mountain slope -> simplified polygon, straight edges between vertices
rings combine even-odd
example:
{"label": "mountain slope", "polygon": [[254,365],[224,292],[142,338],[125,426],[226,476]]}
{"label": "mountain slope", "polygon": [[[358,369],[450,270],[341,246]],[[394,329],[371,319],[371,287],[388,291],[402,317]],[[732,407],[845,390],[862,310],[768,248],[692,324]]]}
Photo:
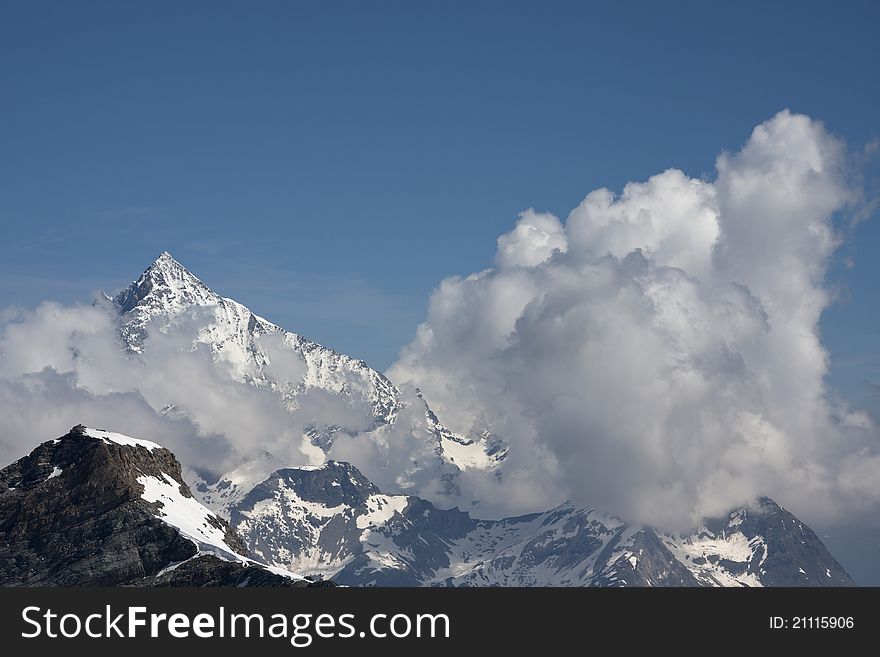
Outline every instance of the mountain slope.
{"label": "mountain slope", "polygon": [[321,574],[347,585],[544,586],[848,586],[854,583],[811,530],[767,497],[722,519],[707,520],[698,531],[684,535],[662,534],[649,527],[628,525],[611,516],[566,504],[546,512],[495,521],[476,520],[458,509],[442,510],[414,496],[384,495],[353,466],[333,461],[320,468],[288,468],[276,471],[232,508],[231,521],[253,552],[268,563],[307,573]]}
{"label": "mountain slope", "polygon": [[418,498],[400,495],[384,495],[355,468],[349,464],[330,461],[322,467],[290,468],[279,470],[232,507],[232,522],[254,554],[269,563],[280,564],[329,577],[341,584],[356,585],[362,584],[415,586],[430,578],[433,572],[447,563],[448,541],[453,537],[462,537],[475,526],[468,515],[457,510],[443,511]]}
{"label": "mountain slope", "polygon": [[[209,348],[215,365],[235,380],[271,390],[278,395],[280,403],[295,416],[306,393],[317,390],[368,410],[358,436],[385,444],[394,439],[393,432],[402,431],[424,441],[435,461],[410,465],[412,469],[436,471],[452,492],[457,471],[469,468],[492,470],[506,457],[506,447],[488,435],[469,439],[446,429],[419,394],[408,400],[387,378],[364,363],[285,330],[254,313],[241,304],[215,293],[166,252],[162,254],[138,279],[113,299],[119,314],[119,334],[125,350],[136,357],[145,353],[151,334],[191,336],[191,344]],[[256,456],[215,481],[207,481],[187,475],[201,501],[219,513],[227,513],[229,507],[278,466],[267,459]],[[339,433],[346,429],[333,417],[311,423],[307,416],[304,439],[326,453]],[[172,399],[165,411],[187,412]],[[400,420],[402,411],[410,409],[415,420]],[[412,479],[402,471],[400,480]]]}
{"label": "mountain slope", "polygon": [[[114,301],[122,318],[120,333],[126,349],[135,353],[142,353],[151,330],[169,332],[193,320],[198,331],[194,341],[209,346],[216,359],[229,366],[237,379],[278,388],[289,407],[295,410],[297,394],[308,387],[317,387],[339,394],[359,395],[368,403],[376,423],[386,423],[392,420],[400,407],[399,392],[387,378],[367,366],[363,361],[346,356],[289,332],[259,316],[235,301],[218,295],[173,258],[169,253],[163,252],[137,280],[115,297]],[[286,387],[284,381],[275,380],[268,370],[271,359],[267,349],[259,343],[259,337],[278,334],[284,347],[296,353],[302,360],[302,377]]]}
{"label": "mountain slope", "polygon": [[852,586],[854,582],[811,529],[792,514],[768,498],[762,497],[749,507],[733,511],[726,518],[705,520],[701,528],[687,536],[661,535],[663,542],[680,561],[684,562],[701,582],[708,585],[815,586]]}
{"label": "mountain slope", "polygon": [[64,437],[41,444],[28,455],[0,471],[0,585],[49,586],[105,585],[256,585],[279,586],[306,585],[310,582],[279,569],[268,569],[249,558],[241,537],[225,522],[197,503],[182,479],[180,466],[172,453],[156,444],[110,432],[76,426]]}

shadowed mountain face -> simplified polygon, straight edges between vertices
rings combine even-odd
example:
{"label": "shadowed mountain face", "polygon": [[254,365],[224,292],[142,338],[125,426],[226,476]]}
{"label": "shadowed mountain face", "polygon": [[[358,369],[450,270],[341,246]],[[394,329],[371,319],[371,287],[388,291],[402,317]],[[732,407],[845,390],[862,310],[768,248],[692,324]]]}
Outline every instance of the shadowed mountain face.
{"label": "shadowed mountain face", "polygon": [[276,471],[232,508],[231,522],[254,553],[268,563],[305,573],[319,574],[349,585],[462,586],[850,586],[855,584],[810,529],[767,497],[722,519],[707,520],[697,531],[684,535],[665,534],[645,526],[632,526],[594,510],[564,505],[547,512],[494,521],[476,520],[458,509],[442,510],[414,496],[384,495],[350,464],[331,462],[320,468],[289,468]]}
{"label": "shadowed mountain face", "polygon": [[[705,522],[703,530],[691,538],[693,544],[700,546],[702,541],[717,541],[719,536],[730,542],[740,535],[749,539],[750,559],[738,562],[720,554],[715,565],[726,569],[733,574],[743,573],[754,576],[765,586],[851,586],[855,583],[832,556],[816,534],[796,517],[769,498],[761,497],[752,507],[732,512],[726,520],[710,520]],[[713,557],[711,550],[707,550],[707,564],[713,565],[710,561]]]}
{"label": "shadowed mountain face", "polygon": [[241,537],[224,521],[197,503],[181,477],[181,467],[171,452],[151,442],[78,426],[64,437],[41,444],[28,455],[0,471],[0,584],[10,586],[80,586],[84,585],[189,586],[304,586],[311,582],[270,570],[249,558]]}

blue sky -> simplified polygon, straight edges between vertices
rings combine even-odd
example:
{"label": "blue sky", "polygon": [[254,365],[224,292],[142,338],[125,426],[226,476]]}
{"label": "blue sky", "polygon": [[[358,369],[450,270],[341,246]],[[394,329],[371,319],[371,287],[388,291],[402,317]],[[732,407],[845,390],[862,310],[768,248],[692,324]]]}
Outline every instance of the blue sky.
{"label": "blue sky", "polygon": [[[6,0],[0,6],[0,226],[0,305],[32,306],[44,299],[87,300],[96,288],[115,290],[133,279],[161,251],[167,249],[213,287],[289,328],[385,369],[423,317],[429,293],[443,277],[490,267],[497,237],[529,206],[565,216],[592,188],[617,189],[674,165],[695,176],[711,176],[718,151],[739,148],[753,127],[785,106],[823,120],[857,154],[880,135],[877,28],[880,6],[877,2],[633,3],[538,2],[410,3],[53,2]],[[879,405],[880,327],[875,288],[880,276],[880,227],[870,218],[849,234],[831,275],[840,298],[822,324],[832,355],[831,382],[847,397],[864,405]],[[878,158],[860,157],[868,198],[877,194]]]}

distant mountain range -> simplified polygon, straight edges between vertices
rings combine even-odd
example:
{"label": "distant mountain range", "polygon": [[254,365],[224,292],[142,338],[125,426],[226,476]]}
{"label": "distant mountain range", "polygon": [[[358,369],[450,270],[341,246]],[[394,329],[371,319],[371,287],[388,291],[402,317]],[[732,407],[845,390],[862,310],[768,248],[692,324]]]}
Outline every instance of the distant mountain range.
{"label": "distant mountain range", "polygon": [[279,469],[231,508],[231,522],[252,552],[263,562],[299,572],[328,577],[346,585],[465,586],[846,586],[854,584],[811,529],[767,497],[718,519],[707,520],[695,531],[680,535],[659,532],[649,527],[629,525],[597,511],[565,504],[545,512],[500,520],[475,520],[459,509],[441,510],[419,497],[383,494],[351,464],[331,462],[322,467]]}
{"label": "distant mountain range", "polygon": [[850,586],[855,584],[810,529],[767,497],[681,536],[661,533],[649,527],[629,525],[594,510],[564,505],[546,512],[501,520],[476,520],[458,509],[442,510],[415,496],[384,495],[351,464],[330,462],[320,466],[279,469],[253,489],[231,508],[232,525],[197,502],[181,477],[181,465],[168,450],[155,443],[78,425],[63,437],[43,443],[25,457],[0,471],[0,585],[60,586],[77,585],[190,586],[309,586],[328,580],[351,586]]}
{"label": "distant mountain range", "polygon": [[[853,586],[853,581],[808,527],[767,497],[683,534],[664,533],[648,526],[631,525],[598,510],[565,504],[544,512],[499,520],[478,520],[451,503],[442,509],[405,486],[384,493],[354,465],[326,457],[341,434],[382,444],[393,451],[397,439],[419,440],[429,458],[401,462],[393,480],[409,482],[420,472],[429,472],[455,501],[459,475],[467,469],[502,478],[508,447],[490,433],[467,437],[448,430],[420,394],[407,394],[362,361],[338,353],[277,326],[234,301],[216,294],[165,252],[136,281],[108,301],[117,315],[119,346],[130,358],[145,360],[154,336],[175,336],[185,349],[206,348],[218,375],[271,392],[291,418],[299,418],[304,440],[325,463],[297,468],[253,444],[249,459],[220,476],[206,476],[203,462],[180,464],[171,452],[155,443],[78,425],[61,438],[42,443],[27,456],[0,471],[0,585],[199,585],[304,586],[324,580],[355,586]],[[348,433],[341,418],[302,423],[304,401],[313,391],[365,411],[365,429]],[[186,406],[173,400],[161,412],[188,414]],[[34,445],[49,436],[34,436]]]}

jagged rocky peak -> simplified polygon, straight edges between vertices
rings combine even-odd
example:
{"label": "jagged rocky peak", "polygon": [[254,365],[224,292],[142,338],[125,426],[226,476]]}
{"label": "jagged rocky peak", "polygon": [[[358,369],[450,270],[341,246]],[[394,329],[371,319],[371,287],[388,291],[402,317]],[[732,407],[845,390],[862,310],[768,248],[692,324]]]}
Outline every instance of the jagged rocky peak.
{"label": "jagged rocky peak", "polygon": [[249,338],[263,333],[280,331],[278,327],[256,316],[243,306],[214,292],[166,251],[161,254],[143,273],[138,279],[114,298],[114,303],[120,314],[120,337],[126,350],[132,353],[142,353],[148,336],[148,326],[153,325],[160,331],[167,332],[173,329],[176,321],[183,316],[199,312],[200,335],[196,340],[210,345],[215,353],[228,339],[232,338],[241,354],[236,356],[243,358],[251,347]]}
{"label": "jagged rocky peak", "polygon": [[787,510],[768,497],[760,497],[751,504],[733,511],[726,517],[705,520],[703,526],[678,543],[691,554],[692,561],[710,568],[717,574],[732,574],[745,583],[757,581],[764,586],[852,586],[854,582],[844,569],[833,557],[813,530]]}
{"label": "jagged rocky peak", "polygon": [[302,466],[277,470],[266,480],[253,489],[252,494],[259,497],[265,493],[262,487],[273,487],[282,486],[294,491],[301,500],[321,503],[331,508],[342,504],[356,506],[366,501],[369,497],[380,493],[379,489],[374,485],[356,468],[349,463],[330,460],[320,466]]}
{"label": "jagged rocky peak", "polygon": [[0,486],[25,494],[46,484],[55,487],[70,483],[94,487],[108,483],[121,501],[140,496],[137,477],[169,477],[188,492],[182,477],[180,464],[170,451],[150,441],[133,438],[112,432],[76,425],[64,436],[41,444],[28,455],[2,470]]}
{"label": "jagged rocky peak", "polygon": [[170,252],[164,251],[143,273],[135,282],[116,296],[115,301],[121,312],[128,312],[149,296],[157,300],[165,300],[168,306],[192,304],[202,305],[215,300],[217,296],[199,279],[171,256]]}
{"label": "jagged rocky peak", "polygon": [[307,582],[296,576],[275,573],[250,558],[242,538],[229,525],[195,500],[181,475],[181,465],[170,451],[153,442],[78,425],[61,438],[42,443],[29,454],[0,471],[0,585],[55,586],[82,585],[236,585],[244,583],[281,586]]}

